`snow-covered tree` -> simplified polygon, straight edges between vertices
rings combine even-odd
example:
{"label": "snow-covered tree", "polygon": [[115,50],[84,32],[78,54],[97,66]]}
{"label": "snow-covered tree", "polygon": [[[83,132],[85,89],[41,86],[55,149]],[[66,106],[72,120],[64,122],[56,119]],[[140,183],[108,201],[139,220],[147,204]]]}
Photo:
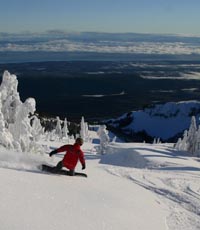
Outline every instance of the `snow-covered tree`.
{"label": "snow-covered tree", "polygon": [[35,111],[35,109],[36,103],[34,98],[27,98],[25,102],[20,105],[17,111],[16,118],[14,122],[14,123],[9,125],[9,130],[11,133],[14,139],[14,141],[19,143],[22,151],[29,151],[30,149],[31,143],[33,140],[32,129],[31,125],[31,121],[29,117],[29,114],[33,114]]}
{"label": "snow-covered tree", "polygon": [[61,139],[62,138],[62,134],[61,121],[59,117],[58,116],[56,117],[57,123],[56,121],[55,135],[59,136],[57,137]]}
{"label": "snow-covered tree", "polygon": [[33,140],[36,141],[40,140],[42,134],[43,136],[44,132],[44,129],[41,124],[40,121],[40,120],[37,116],[33,116],[35,117],[32,117],[32,126],[31,124],[32,128],[32,132]]}
{"label": "snow-covered tree", "polygon": [[196,132],[196,140],[194,152],[196,156],[200,156],[200,126],[199,126],[197,131]]}
{"label": "snow-covered tree", "polygon": [[181,138],[178,138],[178,140],[175,144],[174,146],[177,150],[181,150],[181,146],[182,140]]}
{"label": "snow-covered tree", "polygon": [[189,131],[185,130],[183,135],[183,139],[179,138],[176,144],[175,143],[175,148],[178,150],[183,151],[187,151],[188,147],[186,146],[188,146],[187,142],[188,138],[188,132]]}
{"label": "snow-covered tree", "polygon": [[200,154],[200,129],[199,127],[197,131],[196,120],[196,119],[194,116],[191,118],[191,122],[188,132],[186,129],[183,136],[183,139],[179,138],[177,143],[175,144],[175,148],[182,151],[187,151],[191,153],[192,155],[199,156]]}
{"label": "snow-covered tree", "polygon": [[20,100],[20,97],[18,91],[17,92],[18,82],[16,75],[12,75],[6,70],[3,75],[2,82],[0,86],[0,144],[8,148],[13,148],[19,151],[37,151],[41,149],[35,141],[34,136],[34,132],[36,132],[36,125],[31,126],[31,120],[29,115],[34,113],[36,108],[36,103],[34,98],[30,98],[26,99],[24,103]]}
{"label": "snow-covered tree", "polygon": [[191,121],[190,128],[189,126],[188,136],[187,143],[188,145],[187,150],[193,154],[194,154],[195,150],[195,146],[197,141],[196,136],[197,129],[196,122],[196,118],[193,116],[192,115]]}
{"label": "snow-covered tree", "polygon": [[100,125],[99,129],[98,129],[97,133],[100,139],[99,153],[102,154],[104,154],[106,151],[106,149],[109,143],[110,139],[108,135],[108,132],[105,125]]}
{"label": "snow-covered tree", "polygon": [[62,130],[62,137],[68,139],[68,133],[69,133],[67,120],[65,117],[64,124]]}
{"label": "snow-covered tree", "polygon": [[112,143],[115,143],[117,139],[117,137],[115,135],[112,140]]}
{"label": "snow-covered tree", "polygon": [[88,141],[89,137],[88,130],[88,126],[87,121],[86,123],[83,116],[81,120],[81,124],[80,127],[81,125],[80,134],[81,138],[85,141]]}
{"label": "snow-covered tree", "polygon": [[17,111],[19,107],[22,103],[20,99],[18,91],[17,92],[18,82],[17,78],[15,75],[11,75],[8,71],[5,71],[2,78],[2,82],[0,86],[1,98],[2,107],[1,110],[4,116],[5,124],[6,127],[8,127],[8,124],[13,123],[14,123],[18,111]]}
{"label": "snow-covered tree", "polygon": [[160,143],[160,138],[154,138],[153,143],[154,144],[160,144],[161,142]]}
{"label": "snow-covered tree", "polygon": [[183,136],[183,138],[181,146],[182,150],[183,150],[187,151],[188,149],[188,132],[189,131],[185,130]]}
{"label": "snow-covered tree", "polygon": [[2,108],[1,99],[1,92],[0,94],[0,144],[6,147],[7,148],[13,148],[13,137],[12,135],[5,126],[5,123],[3,113],[1,112]]}

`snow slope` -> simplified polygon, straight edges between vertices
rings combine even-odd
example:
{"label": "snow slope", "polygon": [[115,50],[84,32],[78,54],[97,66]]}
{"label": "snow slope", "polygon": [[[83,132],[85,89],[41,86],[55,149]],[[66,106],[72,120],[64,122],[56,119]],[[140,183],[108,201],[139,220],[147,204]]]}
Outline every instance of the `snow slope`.
{"label": "snow slope", "polygon": [[[132,143],[111,143],[107,150],[107,154],[100,156],[96,154],[95,145],[90,143],[85,143],[83,146],[86,156],[88,178],[71,177],[54,175],[40,172],[37,166],[42,163],[55,164],[61,159],[62,155],[57,155],[51,158],[46,154],[42,155],[39,154],[21,153],[0,149],[0,178],[1,184],[0,195],[1,199],[0,214],[0,224],[2,230],[39,230],[43,229],[54,230],[62,230],[66,229],[75,230],[80,229],[103,230],[108,230],[112,229],[116,230],[135,229],[147,230],[151,229],[158,230],[166,229],[170,230],[196,230],[200,228],[200,163],[198,158],[192,158],[185,153],[175,151],[170,144],[155,145]],[[64,143],[50,142],[45,144],[50,148],[55,148]],[[81,166],[78,165],[77,171],[81,171]]]}

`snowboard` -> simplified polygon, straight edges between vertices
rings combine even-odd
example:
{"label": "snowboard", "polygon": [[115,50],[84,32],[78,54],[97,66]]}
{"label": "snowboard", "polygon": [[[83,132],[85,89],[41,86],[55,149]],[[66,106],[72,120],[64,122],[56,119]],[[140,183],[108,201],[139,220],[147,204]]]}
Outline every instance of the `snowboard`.
{"label": "snowboard", "polygon": [[[40,168],[42,169],[42,171],[48,172],[54,174],[62,175],[71,176],[69,171],[65,170],[63,170],[63,169],[56,172],[53,171],[54,167],[52,166],[47,165],[43,164],[42,164]],[[87,177],[87,174],[83,173],[75,172],[73,176]]]}

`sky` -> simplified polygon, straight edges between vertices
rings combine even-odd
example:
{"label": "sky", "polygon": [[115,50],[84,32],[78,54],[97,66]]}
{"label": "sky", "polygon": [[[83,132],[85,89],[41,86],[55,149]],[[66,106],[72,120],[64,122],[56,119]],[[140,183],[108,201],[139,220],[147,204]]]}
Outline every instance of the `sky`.
{"label": "sky", "polygon": [[200,7],[200,0],[55,0],[0,0],[0,32],[16,33],[27,32],[43,32],[51,30],[63,30],[67,32],[83,32],[87,31],[94,32],[116,32],[123,33],[127,32],[146,33],[156,33],[189,34],[200,35],[199,25],[200,17],[199,11]]}

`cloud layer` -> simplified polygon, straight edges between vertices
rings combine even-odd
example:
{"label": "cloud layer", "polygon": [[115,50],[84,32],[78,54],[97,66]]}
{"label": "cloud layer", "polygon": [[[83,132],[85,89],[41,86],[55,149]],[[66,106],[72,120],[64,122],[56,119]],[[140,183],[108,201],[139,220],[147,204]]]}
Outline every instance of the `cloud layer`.
{"label": "cloud layer", "polygon": [[35,34],[23,34],[19,35],[0,34],[0,51],[3,52],[28,52],[32,51],[55,52],[85,52],[108,53],[138,54],[152,54],[179,55],[200,55],[200,37],[179,36],[165,35],[167,36],[145,34],[141,35],[135,34],[105,34],[93,33],[71,34],[55,33],[51,32],[46,34],[41,35]]}

